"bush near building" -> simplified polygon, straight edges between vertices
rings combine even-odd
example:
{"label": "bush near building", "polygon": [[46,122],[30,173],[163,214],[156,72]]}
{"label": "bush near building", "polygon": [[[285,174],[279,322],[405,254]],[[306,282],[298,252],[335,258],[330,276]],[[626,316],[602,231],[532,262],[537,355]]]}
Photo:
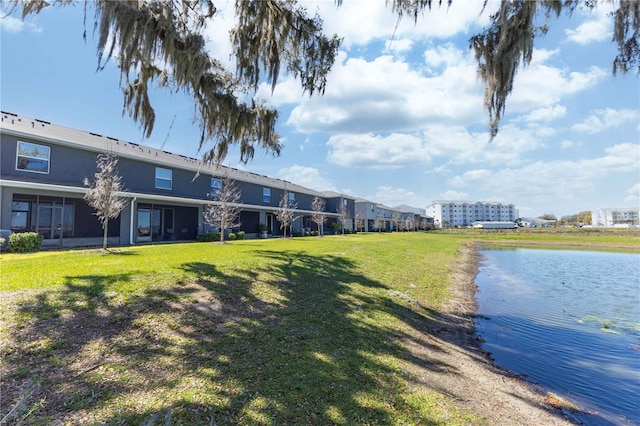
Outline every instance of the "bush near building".
{"label": "bush near building", "polygon": [[8,252],[21,253],[37,251],[41,248],[43,237],[41,234],[33,232],[27,232],[23,233],[14,233],[10,235],[9,239]]}

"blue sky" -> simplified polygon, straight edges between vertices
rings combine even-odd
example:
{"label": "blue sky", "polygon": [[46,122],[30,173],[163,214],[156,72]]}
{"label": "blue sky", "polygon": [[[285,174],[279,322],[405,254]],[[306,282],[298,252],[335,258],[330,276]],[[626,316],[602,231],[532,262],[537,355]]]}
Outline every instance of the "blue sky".
{"label": "blue sky", "polygon": [[[450,8],[437,7],[417,20],[398,23],[384,2],[346,1],[337,10],[333,1],[303,2],[311,10],[318,10],[325,21],[325,31],[345,38],[323,97],[302,95],[298,83],[284,74],[272,95],[270,87],[262,86],[257,94],[268,99],[281,112],[277,131],[283,136],[284,150],[278,158],[258,152],[248,165],[239,164],[237,152],[232,150],[224,164],[280,178],[319,190],[333,190],[392,206],[404,204],[424,208],[434,200],[497,201],[516,204],[521,216],[530,217],[548,213],[560,216],[607,207],[636,207],[640,206],[640,81],[635,72],[614,77],[610,71],[616,52],[607,2],[594,11],[577,10],[570,19],[549,19],[550,33],[538,40],[531,65],[519,71],[498,136],[488,144],[487,114],[482,105],[483,90],[467,40],[485,25],[494,2],[480,15],[482,2],[455,0]],[[91,13],[87,19],[88,41],[83,41],[83,7],[50,8],[23,22],[16,15],[1,19],[1,110],[192,156],[198,156],[199,133],[188,98],[179,93],[154,92],[152,96],[157,116],[154,132],[149,140],[128,116],[123,116],[118,70],[111,64],[98,73]],[[212,54],[228,62],[230,50],[227,34],[233,23],[233,2],[215,2],[220,12],[207,31]]]}

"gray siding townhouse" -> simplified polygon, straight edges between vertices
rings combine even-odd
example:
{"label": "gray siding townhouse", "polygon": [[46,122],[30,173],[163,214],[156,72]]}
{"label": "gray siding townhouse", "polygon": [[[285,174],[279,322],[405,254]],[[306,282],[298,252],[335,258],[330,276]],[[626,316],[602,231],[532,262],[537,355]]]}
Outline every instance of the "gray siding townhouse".
{"label": "gray siding townhouse", "polygon": [[410,208],[409,206],[403,206],[396,208],[389,207],[384,205],[361,198],[356,198],[355,202],[356,220],[356,227],[360,230],[365,232],[380,231],[423,230],[433,228],[433,218],[423,214],[421,209]]}
{"label": "gray siding townhouse", "polygon": [[296,206],[295,219],[290,231],[311,230],[312,200],[317,196],[325,199],[328,220],[339,219],[334,206],[342,203],[353,218],[355,214],[354,199],[338,193],[322,193],[285,181],[233,168],[204,164],[197,159],[160,150],[108,136],[67,128],[41,120],[24,117],[2,111],[0,127],[0,229],[16,232],[38,232],[44,236],[43,246],[100,245],[102,229],[94,210],[82,199],[88,190],[83,183],[85,178],[93,179],[98,154],[111,153],[118,156],[118,170],[124,186],[123,196],[129,198],[129,205],[109,225],[109,244],[121,245],[165,241],[193,241],[199,233],[209,232],[208,225],[203,222],[203,213],[207,205],[216,203],[211,197],[220,187],[224,179],[234,181],[241,191],[240,229],[249,237],[258,235],[259,224],[265,224],[272,235],[282,235],[282,230],[275,214],[286,191],[290,204]]}
{"label": "gray siding townhouse", "polygon": [[331,229],[331,224],[343,222],[344,229],[350,231],[355,230],[355,199],[333,191],[322,192],[322,196],[325,200],[325,212],[337,213],[329,217],[324,225],[324,229]]}

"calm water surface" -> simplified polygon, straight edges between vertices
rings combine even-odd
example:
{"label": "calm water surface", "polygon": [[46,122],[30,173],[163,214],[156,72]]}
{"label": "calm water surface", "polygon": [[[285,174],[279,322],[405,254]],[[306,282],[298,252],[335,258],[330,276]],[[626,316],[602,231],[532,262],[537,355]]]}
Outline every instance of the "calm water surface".
{"label": "calm water surface", "polygon": [[640,254],[591,251],[533,249],[520,248],[516,249],[484,249],[479,253],[484,257],[476,281],[478,288],[477,298],[479,318],[476,322],[478,333],[484,340],[483,347],[491,353],[497,365],[524,376],[543,390],[556,393],[583,408],[598,414],[578,415],[576,419],[587,425],[640,425]]}

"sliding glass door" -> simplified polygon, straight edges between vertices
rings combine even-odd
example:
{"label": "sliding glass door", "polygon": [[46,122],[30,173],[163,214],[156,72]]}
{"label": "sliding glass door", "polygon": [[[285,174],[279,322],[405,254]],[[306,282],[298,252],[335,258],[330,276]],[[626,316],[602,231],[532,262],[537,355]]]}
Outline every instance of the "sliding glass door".
{"label": "sliding glass door", "polygon": [[151,241],[151,209],[145,208],[139,208],[137,212],[137,223],[136,242],[142,242]]}
{"label": "sliding glass door", "polygon": [[74,208],[73,204],[67,204],[63,205],[54,203],[40,203],[38,207],[37,224],[36,228],[38,233],[42,235],[44,239],[58,239],[62,237],[73,237],[73,230]]}
{"label": "sliding glass door", "polygon": [[170,208],[161,208],[139,207],[137,210],[137,215],[136,242],[163,241],[173,239],[174,235],[174,210]]}

